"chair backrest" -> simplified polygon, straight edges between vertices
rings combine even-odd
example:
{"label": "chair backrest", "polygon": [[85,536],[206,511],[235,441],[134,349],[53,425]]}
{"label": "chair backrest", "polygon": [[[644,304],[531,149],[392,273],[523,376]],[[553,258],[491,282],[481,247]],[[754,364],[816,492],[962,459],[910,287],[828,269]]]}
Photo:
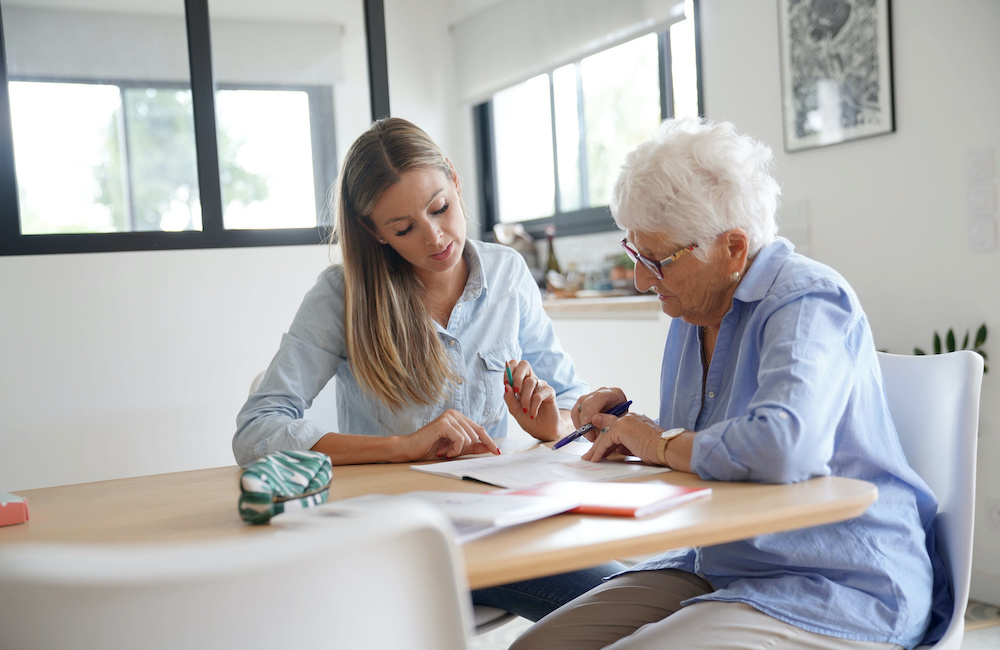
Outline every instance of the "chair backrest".
{"label": "chair backrest", "polygon": [[975,352],[964,350],[939,355],[913,356],[878,353],[889,408],[908,462],[929,485],[939,502],[935,526],[938,546],[949,574],[956,601],[952,620],[944,636],[935,647],[940,650],[959,648],[964,632],[964,620],[971,579],[979,405],[984,363],[982,357]]}
{"label": "chair backrest", "polygon": [[295,529],[263,530],[258,534],[205,542],[165,545],[99,545],[40,543],[4,546],[0,551],[0,647],[23,650],[76,648],[174,650],[181,648],[224,650],[287,648],[464,649],[472,628],[468,588],[451,527],[443,515],[426,504],[373,503],[370,512],[327,522],[326,526]]}

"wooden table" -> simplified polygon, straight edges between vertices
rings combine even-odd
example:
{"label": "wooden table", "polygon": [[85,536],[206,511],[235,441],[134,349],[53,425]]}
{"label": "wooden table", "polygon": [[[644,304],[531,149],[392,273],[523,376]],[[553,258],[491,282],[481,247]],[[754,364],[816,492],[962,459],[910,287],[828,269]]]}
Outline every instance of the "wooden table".
{"label": "wooden table", "polygon": [[[791,485],[771,485],[701,481],[692,475],[670,472],[636,481],[660,481],[681,485],[709,485],[714,493],[660,514],[639,519],[606,516],[562,515],[507,529],[473,541],[463,546],[470,588],[478,588],[588,567],[610,560],[645,555],[677,547],[710,545],[770,533],[839,521],[860,515],[877,497],[877,487],[864,481],[829,476]],[[234,466],[21,491],[17,492],[28,499],[30,522],[0,528],[0,546],[17,542],[52,541],[117,543],[203,540],[237,535],[272,534],[271,527],[246,525],[237,512],[240,468]],[[378,464],[334,467],[330,501],[371,493],[396,494],[414,490],[487,491],[496,488],[476,482],[462,481],[410,470],[408,464]]]}

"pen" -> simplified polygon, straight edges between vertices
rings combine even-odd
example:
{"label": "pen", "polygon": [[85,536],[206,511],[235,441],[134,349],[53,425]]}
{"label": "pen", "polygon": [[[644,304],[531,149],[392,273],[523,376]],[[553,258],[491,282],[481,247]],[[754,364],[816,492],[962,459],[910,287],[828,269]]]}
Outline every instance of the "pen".
{"label": "pen", "polygon": [[506,374],[508,382],[513,392],[514,388],[513,383],[513,378],[511,369],[509,366],[505,366]]}
{"label": "pen", "polygon": [[[590,431],[595,425],[588,423],[555,443],[553,448],[557,449],[569,443]],[[622,416],[628,409],[633,402],[629,400],[612,408],[604,412],[616,416]]]}

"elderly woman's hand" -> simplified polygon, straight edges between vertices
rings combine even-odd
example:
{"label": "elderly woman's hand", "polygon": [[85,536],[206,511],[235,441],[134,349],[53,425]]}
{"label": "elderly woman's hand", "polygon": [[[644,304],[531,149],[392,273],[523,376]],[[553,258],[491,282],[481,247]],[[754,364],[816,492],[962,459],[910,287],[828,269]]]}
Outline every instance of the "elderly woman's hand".
{"label": "elderly woman's hand", "polygon": [[[605,387],[579,398],[571,411],[571,415],[574,428],[578,428],[591,422],[594,415],[604,412],[626,401],[625,393],[619,388],[609,388]],[[596,431],[584,435],[588,440],[593,441],[596,435]]]}
{"label": "elderly woman's hand", "polygon": [[652,420],[644,415],[629,413],[619,417],[603,413],[596,413],[591,420],[594,426],[593,446],[582,456],[582,460],[599,461],[615,453],[630,456],[636,456],[648,463],[658,465],[662,464],[658,451],[660,437],[663,430]]}

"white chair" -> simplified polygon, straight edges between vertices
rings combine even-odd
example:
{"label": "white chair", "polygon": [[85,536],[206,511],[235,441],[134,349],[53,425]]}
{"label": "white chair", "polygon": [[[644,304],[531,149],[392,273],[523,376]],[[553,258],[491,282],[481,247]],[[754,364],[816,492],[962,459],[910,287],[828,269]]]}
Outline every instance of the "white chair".
{"label": "white chair", "polygon": [[369,513],[333,521],[322,527],[270,530],[228,539],[178,544],[99,545],[42,543],[4,546],[0,551],[0,647],[21,650],[136,650],[212,649],[351,648],[435,650],[467,648],[471,617],[465,573],[446,518],[422,502],[373,504]]}
{"label": "white chair", "polygon": [[984,364],[982,357],[973,351],[964,350],[938,355],[910,356],[878,352],[889,408],[908,462],[928,484],[940,502],[934,524],[939,548],[949,575],[955,599],[952,619],[942,639],[933,646],[936,650],[959,650],[964,634],[964,619],[968,601],[971,578],[979,406]]}

